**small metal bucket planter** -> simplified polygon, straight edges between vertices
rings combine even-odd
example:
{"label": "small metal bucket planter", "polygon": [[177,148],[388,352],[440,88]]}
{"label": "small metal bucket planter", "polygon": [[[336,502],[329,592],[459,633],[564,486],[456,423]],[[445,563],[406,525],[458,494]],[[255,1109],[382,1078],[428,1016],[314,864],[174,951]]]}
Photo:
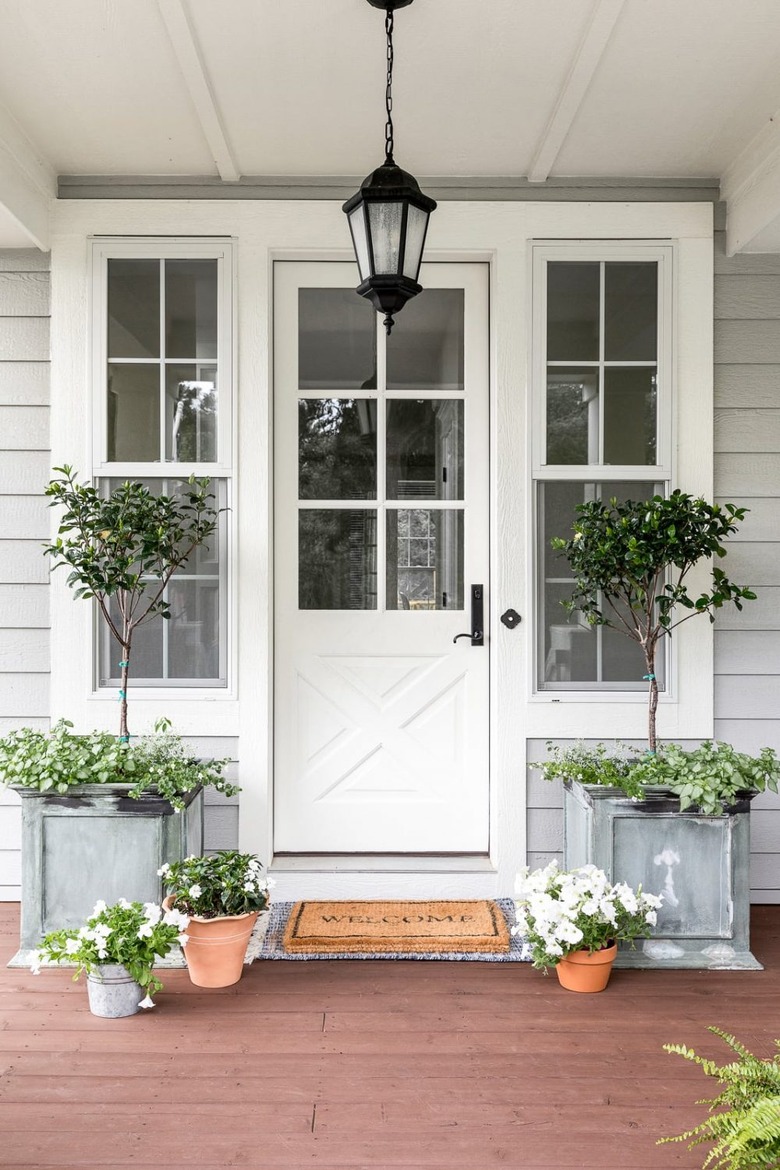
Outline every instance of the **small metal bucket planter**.
{"label": "small metal bucket planter", "polygon": [[90,1011],[96,1016],[113,1019],[129,1016],[137,1013],[141,1002],[145,996],[144,989],[132,977],[122,964],[103,964],[87,975],[87,988]]}

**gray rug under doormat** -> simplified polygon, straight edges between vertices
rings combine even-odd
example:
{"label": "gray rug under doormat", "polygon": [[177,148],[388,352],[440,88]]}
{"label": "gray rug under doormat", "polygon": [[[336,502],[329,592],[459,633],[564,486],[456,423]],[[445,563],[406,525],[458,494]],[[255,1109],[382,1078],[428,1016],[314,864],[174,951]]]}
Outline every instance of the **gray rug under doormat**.
{"label": "gray rug under doormat", "polygon": [[514,902],[511,898],[495,899],[505,918],[510,929],[510,944],[509,953],[405,953],[401,954],[385,953],[288,953],[283,950],[282,940],[289,915],[296,902],[280,902],[272,905],[267,927],[261,936],[250,939],[246,962],[262,960],[277,960],[299,962],[342,959],[392,961],[415,960],[457,962],[529,962],[523,955],[523,938],[511,934],[511,928],[515,921]]}

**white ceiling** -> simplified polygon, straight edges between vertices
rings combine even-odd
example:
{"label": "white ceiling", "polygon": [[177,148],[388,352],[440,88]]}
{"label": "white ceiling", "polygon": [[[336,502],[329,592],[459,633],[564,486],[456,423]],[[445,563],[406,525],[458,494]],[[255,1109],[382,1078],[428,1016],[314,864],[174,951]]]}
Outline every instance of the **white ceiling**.
{"label": "white ceiling", "polygon": [[[397,162],[419,176],[722,178],[729,200],[743,200],[735,247],[771,242],[775,218],[780,224],[780,179],[773,174],[780,149],[780,30],[779,0],[419,0],[396,14],[395,114]],[[52,197],[57,175],[128,176],[362,176],[382,161],[385,40],[382,14],[362,0],[0,0],[0,203],[24,226],[30,199]],[[30,238],[41,239],[40,215],[27,225]]]}

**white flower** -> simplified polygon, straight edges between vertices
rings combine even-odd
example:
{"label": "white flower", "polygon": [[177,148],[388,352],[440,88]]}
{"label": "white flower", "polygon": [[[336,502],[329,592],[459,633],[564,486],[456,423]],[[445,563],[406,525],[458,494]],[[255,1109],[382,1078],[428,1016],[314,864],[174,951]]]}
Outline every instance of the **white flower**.
{"label": "white flower", "polygon": [[271,877],[266,877],[265,881],[266,889],[270,889],[277,885],[276,880]]}
{"label": "white flower", "polygon": [[656,910],[651,910],[646,913],[645,918],[645,922],[650,925],[655,926],[657,922],[657,914]]}
{"label": "white flower", "polygon": [[78,938],[70,938],[66,940],[66,946],[65,948],[66,954],[72,955],[76,953],[80,950],[81,942]]}
{"label": "white flower", "polygon": [[203,892],[201,887],[198,883],[194,883],[189,889],[188,892],[189,896],[195,899],[200,898]]}
{"label": "white flower", "polygon": [[123,909],[130,909],[132,904],[128,900],[124,898],[119,898],[118,905]]}
{"label": "white flower", "polygon": [[108,937],[112,932],[112,928],[103,923],[97,923],[93,929],[93,938],[100,943]]}
{"label": "white flower", "polygon": [[188,916],[175,908],[171,908],[166,911],[163,917],[163,921],[164,925],[171,925],[183,929],[188,925],[190,920]]}
{"label": "white flower", "polygon": [[256,887],[254,881],[250,880],[245,882],[243,887],[244,891],[252,893],[255,892]]}
{"label": "white flower", "polygon": [[149,938],[152,936],[154,927],[152,923],[147,921],[140,926],[137,935],[138,939],[141,940],[145,938]]}
{"label": "white flower", "polygon": [[182,933],[177,937],[177,942],[181,947],[185,947],[189,941],[189,937],[186,933]]}
{"label": "white flower", "polygon": [[143,1009],[149,1009],[155,1007],[154,1001],[153,1001],[148,993],[147,996],[140,1002],[138,1006]]}
{"label": "white flower", "polygon": [[97,943],[97,954],[100,959],[104,959],[108,956],[108,952],[103,942],[99,941]]}
{"label": "white flower", "polygon": [[105,900],[99,899],[95,904],[92,913],[93,917],[98,915],[104,912],[107,908],[107,904]]}
{"label": "white flower", "polygon": [[164,863],[157,871],[157,875],[161,877],[167,876],[171,868],[169,863]]}
{"label": "white flower", "polygon": [[40,950],[33,950],[30,955],[30,967],[32,975],[40,975],[41,965],[43,961],[43,956]]}
{"label": "white flower", "polygon": [[162,909],[157,903],[144,903],[144,915],[148,922],[155,926],[159,922],[162,916]]}

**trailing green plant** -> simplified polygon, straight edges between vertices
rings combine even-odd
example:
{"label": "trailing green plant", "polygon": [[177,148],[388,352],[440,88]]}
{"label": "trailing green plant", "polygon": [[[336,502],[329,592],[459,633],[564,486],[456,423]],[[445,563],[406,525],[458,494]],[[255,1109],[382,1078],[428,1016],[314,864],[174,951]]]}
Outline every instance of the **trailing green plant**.
{"label": "trailing green plant", "polygon": [[44,792],[66,793],[77,786],[91,784],[131,784],[128,795],[137,799],[147,792],[152,792],[168,800],[177,810],[185,807],[184,795],[199,785],[212,785],[225,795],[232,796],[240,790],[223,775],[228,759],[200,761],[190,753],[179,736],[170,732],[170,722],[161,718],[156,725],[155,734],[124,742],[108,732],[74,733],[70,721],[59,720],[50,732],[21,728],[0,739],[0,785],[15,785]]}
{"label": "trailing green plant", "polygon": [[[700,1056],[683,1044],[668,1044],[663,1046],[665,1051],[679,1055],[699,1066],[706,1075],[719,1081],[723,1090],[715,1097],[702,1099],[696,1104],[707,1104],[710,1116],[694,1128],[679,1135],[660,1139],[659,1144],[671,1142],[688,1142],[690,1149],[705,1143],[713,1144],[704,1160],[702,1170],[715,1167],[725,1170],[754,1170],[780,1167],[780,1053],[771,1059],[763,1060],[757,1057],[731,1035],[712,1025],[709,1030],[722,1039],[738,1058],[722,1066]],[[780,1040],[774,1043],[780,1050]]]}
{"label": "trailing green plant", "polygon": [[181,861],[164,864],[158,871],[168,892],[173,898],[173,905],[190,915],[208,919],[228,915],[239,915],[265,909],[269,901],[269,888],[272,883],[267,876],[259,859],[254,855],[231,850],[224,850],[208,856],[191,856]]}
{"label": "trailing green plant", "polygon": [[772,748],[764,748],[757,757],[738,752],[729,744],[717,741],[703,741],[696,749],[686,750],[673,743],[662,743],[655,755],[642,756],[632,769],[639,784],[646,785],[662,785],[679,798],[681,811],[693,807],[705,815],[720,815],[733,805],[739,796],[770,790],[777,793],[780,780],[780,760]]}
{"label": "trailing green plant", "polygon": [[71,569],[66,579],[76,598],[94,599],[109,630],[121,649],[120,674],[120,738],[128,740],[127,699],[134,630],[156,616],[168,620],[172,616],[165,592],[173,574],[184,565],[195,548],[206,543],[216,531],[220,510],[214,509],[209,479],[192,476],[173,495],[155,494],[143,483],[126,481],[105,496],[90,483],[78,483],[73,469],[67,465],[53,469],[62,477],[50,481],[45,491],[53,503],[65,509],[55,541],[44,550],[57,568],[63,566]]}
{"label": "trailing green plant", "polygon": [[644,798],[644,787],[637,774],[635,765],[640,756],[636,750],[616,742],[611,750],[603,742],[590,747],[580,740],[569,746],[555,745],[549,740],[547,745],[548,759],[542,763],[530,762],[528,768],[538,768],[545,780],[577,781],[585,785],[597,785],[620,789],[628,796],[640,800]]}
{"label": "trailing green plant", "polygon": [[135,981],[147,990],[147,996],[140,1007],[153,1007],[151,996],[164,986],[152,970],[156,960],[165,956],[174,945],[186,946],[188,938],[185,932],[190,918],[176,909],[166,910],[154,903],[129,902],[121,898],[118,903],[110,907],[102,900],[98,901],[84,926],[74,929],[65,929],[48,933],[32,957],[32,972],[39,975],[43,963],[76,965],[75,980],[83,973],[92,973],[105,964],[121,964]]}
{"label": "trailing green plant", "polygon": [[742,609],[742,601],[756,599],[751,589],[734,584],[716,564],[711,570],[711,586],[697,595],[689,593],[687,576],[700,561],[726,556],[723,540],[736,531],[747,510],[729,503],[718,506],[677,490],[667,498],[657,495],[649,500],[604,503],[598,499],[578,505],[573,537],[552,539],[552,547],[563,554],[573,572],[575,584],[571,599],[563,604],[570,610],[578,609],[590,625],[610,627],[638,643],[644,654],[648,684],[648,743],[650,751],[656,751],[656,717],[659,692],[655,670],[659,642],[692,617],[706,613],[714,622],[714,612],[729,602]]}

